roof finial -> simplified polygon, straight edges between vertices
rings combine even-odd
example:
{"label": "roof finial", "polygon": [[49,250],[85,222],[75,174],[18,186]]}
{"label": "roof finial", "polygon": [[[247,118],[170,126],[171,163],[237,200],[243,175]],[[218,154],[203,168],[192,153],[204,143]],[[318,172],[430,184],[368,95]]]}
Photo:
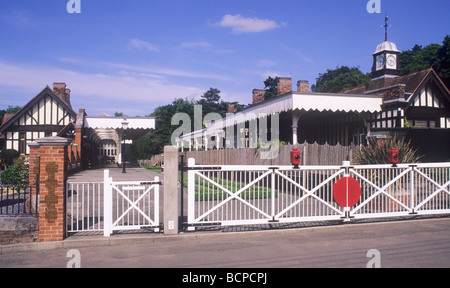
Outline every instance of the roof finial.
{"label": "roof finial", "polygon": [[385,20],[385,24],[380,27],[384,27],[385,29],[385,41],[388,41],[388,28],[392,27],[392,26],[388,24],[388,22],[389,18],[387,14],[386,13]]}

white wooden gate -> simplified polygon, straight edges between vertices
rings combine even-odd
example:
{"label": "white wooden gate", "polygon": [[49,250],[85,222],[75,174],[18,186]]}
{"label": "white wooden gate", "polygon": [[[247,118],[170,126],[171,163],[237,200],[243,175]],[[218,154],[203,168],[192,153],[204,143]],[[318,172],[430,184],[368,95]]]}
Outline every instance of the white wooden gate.
{"label": "white wooden gate", "polygon": [[159,177],[155,177],[154,182],[128,181],[114,182],[109,175],[109,170],[105,170],[104,175],[104,236],[110,236],[115,230],[133,230],[145,228],[153,228],[155,232],[159,231],[160,224],[159,217],[159,188],[160,184]]}
{"label": "white wooden gate", "polygon": [[[435,164],[399,165],[395,168],[391,165],[352,166],[306,166],[295,169],[291,166],[215,166],[195,165],[195,159],[188,159],[188,211],[187,224],[191,226],[208,224],[229,225],[261,224],[273,222],[293,222],[341,219],[348,222],[353,218],[388,217],[415,214],[429,214],[450,213],[450,163]],[[358,181],[362,192],[358,203],[352,207],[341,207],[336,203],[333,193],[333,184],[342,177],[351,177]]]}

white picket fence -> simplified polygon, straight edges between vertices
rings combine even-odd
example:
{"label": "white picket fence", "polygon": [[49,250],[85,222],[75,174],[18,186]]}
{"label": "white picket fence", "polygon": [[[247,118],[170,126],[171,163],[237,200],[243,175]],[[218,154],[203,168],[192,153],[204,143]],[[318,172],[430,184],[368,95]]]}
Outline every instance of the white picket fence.
{"label": "white picket fence", "polygon": [[104,170],[104,182],[86,183],[67,183],[66,211],[66,228],[67,234],[75,232],[96,232],[103,231],[103,236],[110,236],[114,231],[121,230],[136,230],[144,228],[151,229],[158,233],[160,227],[159,196],[160,184],[159,177],[155,177],[154,181],[147,182],[137,181],[114,181],[109,175],[109,170]]}
{"label": "white picket fence", "polygon": [[[342,219],[347,222],[354,218],[390,217],[414,214],[431,214],[450,213],[450,163],[403,165],[394,166],[390,165],[352,166],[305,166],[295,169],[291,166],[230,166],[195,165],[195,160],[191,158],[188,162],[188,211],[187,224],[191,226],[210,224],[231,225],[258,224],[274,222],[292,222]],[[333,184],[342,177],[352,177],[360,184],[361,196],[357,204],[351,207],[341,207],[336,203],[333,193]]]}
{"label": "white picket fence", "polygon": [[[194,159],[188,159],[188,207],[186,224],[190,227],[201,225],[240,225],[330,220],[350,221],[355,218],[391,217],[421,214],[450,214],[450,163],[401,164],[396,167],[385,165],[351,166],[347,165],[333,166],[302,166],[296,169],[291,166],[227,165],[223,166],[203,165],[196,165]],[[160,184],[157,177],[151,182],[130,181],[126,182],[114,182],[105,170],[104,182],[88,183],[68,183],[66,200],[67,216],[67,232],[102,232],[106,237],[117,230],[131,230],[145,228],[150,228],[158,232],[160,228],[159,196]],[[335,200],[334,184],[344,177],[351,177],[358,182],[361,193],[356,204],[350,207],[342,207]]]}

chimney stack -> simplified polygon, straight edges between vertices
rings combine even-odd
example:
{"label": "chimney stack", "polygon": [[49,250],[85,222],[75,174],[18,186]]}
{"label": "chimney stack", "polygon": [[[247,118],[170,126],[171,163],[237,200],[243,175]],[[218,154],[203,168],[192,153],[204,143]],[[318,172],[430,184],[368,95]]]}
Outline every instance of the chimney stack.
{"label": "chimney stack", "polygon": [[71,107],[70,98],[70,96],[71,90],[67,88],[65,83],[59,83],[55,82],[54,84],[53,82],[53,90],[54,94],[60,98],[60,99]]}
{"label": "chimney stack", "polygon": [[252,104],[257,104],[263,102],[265,99],[265,93],[266,91],[262,89],[254,89],[253,92]]}
{"label": "chimney stack", "polygon": [[297,92],[310,92],[309,89],[309,81],[305,80],[301,80],[297,82]]}
{"label": "chimney stack", "polygon": [[228,107],[227,113],[234,113],[238,110],[235,108],[235,104],[229,104]]}
{"label": "chimney stack", "polygon": [[280,77],[278,81],[277,88],[278,86],[278,95],[284,94],[292,92],[292,79],[287,77]]}

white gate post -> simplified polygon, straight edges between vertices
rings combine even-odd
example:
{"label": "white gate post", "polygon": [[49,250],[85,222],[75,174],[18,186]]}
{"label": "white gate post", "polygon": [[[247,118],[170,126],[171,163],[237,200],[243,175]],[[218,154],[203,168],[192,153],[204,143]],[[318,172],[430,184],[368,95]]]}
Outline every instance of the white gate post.
{"label": "white gate post", "polygon": [[[154,197],[154,207],[155,205],[154,212],[155,212],[154,219],[155,224],[159,225],[159,210],[160,212],[159,205],[160,190],[160,186],[158,183],[160,182],[160,178],[156,176],[154,179],[154,181],[158,184],[155,184]],[[154,232],[159,232],[159,227],[154,229]]]}
{"label": "white gate post", "polygon": [[105,237],[109,237],[112,233],[112,179],[109,175],[109,170],[104,170],[104,215],[103,219],[104,225],[104,235]]}
{"label": "white gate post", "polygon": [[414,193],[415,195],[414,177],[415,169],[416,165],[410,165],[411,169],[410,176],[410,204],[411,214],[415,214],[415,210],[414,212],[415,207],[414,202],[415,204]]}
{"label": "white gate post", "polygon": [[[188,172],[188,219],[187,217],[188,223],[193,223],[195,219],[195,171],[189,169]],[[188,167],[194,167],[195,165],[195,159],[193,158],[189,158],[188,161]],[[195,227],[188,227],[188,231],[196,230],[195,229]]]}
{"label": "white gate post", "polygon": [[272,219],[269,220],[277,220],[275,219],[274,219],[276,214],[275,207],[275,170],[272,170],[271,179],[271,215]]}

